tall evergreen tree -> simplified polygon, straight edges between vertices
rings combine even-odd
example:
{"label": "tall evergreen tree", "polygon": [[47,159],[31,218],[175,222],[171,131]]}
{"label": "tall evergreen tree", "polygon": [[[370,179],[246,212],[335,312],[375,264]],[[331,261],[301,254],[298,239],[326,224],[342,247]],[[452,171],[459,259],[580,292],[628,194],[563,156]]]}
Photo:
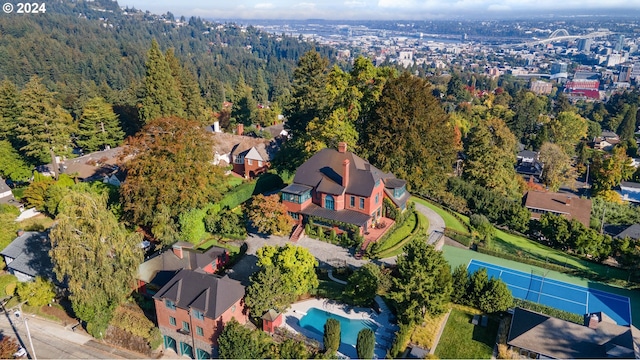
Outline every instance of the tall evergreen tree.
{"label": "tall evergreen tree", "polygon": [[636,130],[637,115],[638,109],[637,105],[630,105],[627,110],[621,123],[619,127],[618,132],[622,141],[628,141],[634,139],[634,134]]}
{"label": "tall evergreen tree", "polygon": [[86,151],[91,152],[104,149],[107,146],[114,147],[118,146],[124,137],[124,133],[121,128],[118,120],[118,116],[114,113],[112,106],[106,102],[103,98],[95,97],[88,101],[83,110],[79,122],[78,127],[76,144]]}
{"label": "tall evergreen tree", "polygon": [[177,83],[180,93],[182,102],[184,106],[184,116],[190,120],[195,120],[201,123],[206,124],[210,118],[206,115],[204,100],[201,94],[200,88],[193,73],[180,63],[174,53],[174,49],[171,48],[166,51],[165,58],[171,70],[172,75]]}
{"label": "tall evergreen tree", "polygon": [[154,39],[148,52],[145,65],[146,69],[146,74],[144,82],[144,95],[142,99],[142,106],[140,109],[140,117],[143,122],[147,123],[154,119],[173,116],[184,117],[184,106],[178,84],[164,55],[160,50],[158,43]]}
{"label": "tall evergreen tree", "polygon": [[51,154],[52,150],[56,155],[70,155],[72,150],[70,133],[72,133],[74,126],[71,115],[60,106],[55,103],[53,93],[48,91],[38,77],[33,77],[21,92],[21,113],[18,119],[16,130],[18,138],[25,143],[20,149],[25,155],[40,163],[47,163],[51,161]]}
{"label": "tall evergreen tree", "polygon": [[0,140],[10,140],[14,146],[17,145],[14,129],[16,128],[19,115],[21,111],[19,106],[20,98],[20,94],[14,83],[8,80],[4,80],[0,86]]}

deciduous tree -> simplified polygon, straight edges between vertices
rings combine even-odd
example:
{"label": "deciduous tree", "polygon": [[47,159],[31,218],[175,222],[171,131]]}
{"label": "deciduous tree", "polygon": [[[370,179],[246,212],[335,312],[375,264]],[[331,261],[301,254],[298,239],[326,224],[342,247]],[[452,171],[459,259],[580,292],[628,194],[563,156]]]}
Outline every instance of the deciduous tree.
{"label": "deciduous tree", "polygon": [[508,197],[517,198],[521,196],[520,185],[514,166],[516,159],[516,139],[504,122],[500,119],[491,116],[488,120],[480,120],[476,126],[472,128],[465,144],[465,152],[467,159],[464,164],[463,177],[472,183],[498,192]]}
{"label": "deciduous tree", "polygon": [[207,204],[220,198],[220,193],[225,185],[223,170],[213,164],[213,137],[202,129],[197,122],[176,118],[160,118],[152,121],[145,126],[137,136],[128,139],[127,155],[133,155],[132,159],[125,163],[124,167],[127,172],[127,180],[120,189],[121,198],[125,218],[135,224],[151,227],[155,236],[167,243],[173,242],[177,233],[177,221],[179,214],[194,208],[202,208]]}
{"label": "deciduous tree", "polygon": [[1,177],[10,179],[14,181],[23,181],[28,179],[31,175],[31,168],[28,164],[12,146],[8,140],[0,140],[0,175]]}
{"label": "deciduous tree", "polygon": [[258,265],[264,267],[275,267],[280,270],[282,283],[287,290],[297,296],[307,293],[311,290],[317,288],[319,283],[315,270],[318,263],[314,256],[305,248],[298,246],[287,245],[280,247],[267,245],[257,250]]}
{"label": "deciduous tree", "polygon": [[549,187],[551,191],[556,191],[564,184],[572,185],[576,175],[576,171],[571,165],[571,159],[559,145],[547,142],[542,145],[539,156],[540,160],[544,165],[542,176],[542,182]]}
{"label": "deciduous tree", "polygon": [[632,165],[632,160],[626,154],[625,148],[620,146],[616,146],[610,155],[598,153],[594,155],[592,168],[593,180],[593,191],[597,195],[600,191],[609,190],[620,184],[621,181],[629,179],[633,175],[634,169]]}
{"label": "deciduous tree", "polygon": [[393,279],[393,285],[389,295],[398,303],[399,316],[404,323],[421,323],[427,314],[437,315],[443,312],[452,292],[452,275],[448,264],[441,253],[431,245],[427,245],[423,239],[417,239],[406,245],[404,254],[398,256],[397,265],[397,277]]}
{"label": "deciduous tree", "polygon": [[396,79],[389,79],[386,83],[380,99],[375,107],[375,113],[365,128],[366,143],[361,144],[369,155],[368,160],[383,171],[392,172],[398,177],[407,180],[410,189],[414,191],[433,191],[444,188],[446,176],[450,172],[456,156],[454,127],[449,123],[448,117],[432,94],[432,86],[425,80],[405,73]]}
{"label": "deciduous tree", "polygon": [[114,310],[126,297],[131,291],[134,281],[137,267],[143,260],[142,251],[138,245],[141,240],[141,234],[127,232],[114,216],[106,207],[106,199],[87,193],[72,192],[64,198],[59,206],[60,212],[57,218],[57,224],[51,231],[50,236],[52,247],[50,254],[54,265],[54,271],[59,281],[65,281],[71,294],[70,297],[75,314],[88,323],[87,329],[94,337],[102,337]]}
{"label": "deciduous tree", "polygon": [[39,307],[51,303],[55,298],[54,286],[51,282],[46,280],[41,277],[37,277],[35,281],[21,282],[18,286],[17,293],[21,301],[26,301],[30,306]]}
{"label": "deciduous tree", "polygon": [[578,143],[582,139],[586,137],[588,128],[587,120],[574,112],[565,111],[558,114],[558,116],[552,119],[549,123],[551,139],[567,153],[569,154],[573,154]]}
{"label": "deciduous tree", "polygon": [[219,356],[222,359],[255,359],[272,358],[274,354],[271,354],[270,347],[272,342],[270,337],[262,331],[253,331],[242,325],[233,317],[224,327],[218,338]]}
{"label": "deciduous tree", "polygon": [[352,300],[354,304],[362,306],[370,306],[378,291],[382,276],[380,269],[377,265],[371,263],[367,263],[354,272],[349,278],[344,292]]}
{"label": "deciduous tree", "polygon": [[513,297],[511,292],[503,281],[492,277],[487,283],[484,291],[478,300],[478,307],[483,311],[487,313],[493,313],[505,311],[513,305]]}
{"label": "deciduous tree", "polygon": [[296,300],[297,296],[286,285],[283,280],[283,275],[279,267],[272,266],[266,266],[251,276],[251,285],[246,289],[245,303],[249,309],[252,317],[257,318],[261,317],[268,309],[273,309],[279,312],[283,312]]}
{"label": "deciduous tree", "polygon": [[83,110],[79,120],[76,144],[87,152],[91,152],[105,149],[106,146],[115,147],[119,145],[124,138],[124,133],[121,128],[118,120],[118,116],[114,113],[112,106],[106,102],[103,98],[95,97],[88,101]]}
{"label": "deciduous tree", "polygon": [[288,235],[294,225],[294,221],[288,213],[285,205],[280,202],[277,194],[266,196],[260,194],[253,197],[251,203],[248,208],[247,215],[250,221],[254,224],[259,232],[263,233],[279,235]]}

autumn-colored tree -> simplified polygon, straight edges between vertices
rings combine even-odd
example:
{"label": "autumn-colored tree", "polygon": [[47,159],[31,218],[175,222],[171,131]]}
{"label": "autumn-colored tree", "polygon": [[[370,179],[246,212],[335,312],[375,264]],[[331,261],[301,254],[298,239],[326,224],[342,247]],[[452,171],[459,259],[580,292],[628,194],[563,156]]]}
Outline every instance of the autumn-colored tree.
{"label": "autumn-colored tree", "polygon": [[290,232],[295,222],[291,216],[287,212],[286,206],[280,202],[277,194],[266,196],[260,194],[253,197],[251,203],[248,207],[247,215],[249,219],[257,229],[261,233],[280,235],[288,235]]}
{"label": "autumn-colored tree", "polygon": [[127,172],[127,180],[120,189],[121,198],[125,219],[135,224],[151,227],[154,235],[166,243],[170,243],[176,240],[178,215],[194,208],[201,208],[205,205],[220,198],[221,191],[225,185],[223,171],[220,167],[213,165],[213,136],[203,130],[197,122],[176,118],[160,118],[150,122],[134,137],[128,139],[126,155],[133,158],[123,166]]}
{"label": "autumn-colored tree", "polygon": [[383,171],[392,172],[400,178],[407,180],[410,189],[416,191],[432,191],[444,188],[447,174],[451,172],[456,154],[454,128],[438,101],[432,94],[432,87],[426,80],[404,73],[398,78],[389,79],[375,107],[375,113],[365,127],[365,142],[360,144],[368,155],[369,161]]}
{"label": "autumn-colored tree", "polygon": [[552,119],[549,124],[551,140],[559,146],[568,154],[573,154],[578,142],[585,137],[586,137],[588,128],[587,120],[574,112],[565,111],[558,114],[558,116]]}
{"label": "autumn-colored tree", "polygon": [[542,176],[542,182],[549,187],[551,191],[556,191],[564,184],[568,184],[572,186],[576,175],[575,168],[571,166],[571,159],[559,145],[547,142],[542,145],[539,156],[540,160],[544,165]]}
{"label": "autumn-colored tree", "polygon": [[610,190],[619,185],[621,181],[631,178],[635,170],[632,165],[632,160],[626,154],[626,149],[621,146],[616,146],[613,150],[611,154],[604,154],[598,153],[594,155],[592,168],[591,166],[593,177],[593,190],[595,194],[605,190]]}
{"label": "autumn-colored tree", "polygon": [[88,152],[102,150],[107,146],[114,147],[118,146],[124,137],[124,133],[121,128],[118,120],[118,116],[114,113],[112,106],[106,102],[103,98],[96,97],[89,100],[85,106],[80,117],[77,134],[76,144]]}
{"label": "autumn-colored tree", "polygon": [[0,358],[5,359],[11,359],[15,357],[13,355],[19,348],[18,342],[14,338],[7,336],[3,336],[0,340]]}
{"label": "autumn-colored tree", "polygon": [[106,198],[91,194],[72,191],[60,203],[56,226],[51,231],[50,236],[52,248],[50,254],[54,267],[54,271],[59,281],[67,283],[74,312],[81,319],[88,323],[87,329],[94,337],[102,337],[114,310],[130,294],[134,281],[137,267],[143,260],[142,250],[138,245],[142,239],[140,233],[129,233],[106,207]]}

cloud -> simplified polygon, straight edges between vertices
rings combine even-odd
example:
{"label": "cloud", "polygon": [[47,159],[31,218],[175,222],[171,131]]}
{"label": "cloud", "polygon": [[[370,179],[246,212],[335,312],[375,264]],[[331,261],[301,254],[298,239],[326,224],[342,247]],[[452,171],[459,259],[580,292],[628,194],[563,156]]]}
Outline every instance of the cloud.
{"label": "cloud", "polygon": [[345,1],[344,5],[347,7],[351,8],[358,7],[365,7],[367,4],[363,1],[355,1],[351,0],[349,1]]}
{"label": "cloud", "polygon": [[255,5],[254,8],[259,9],[269,9],[274,7],[275,6],[271,3],[259,3]]}
{"label": "cloud", "polygon": [[509,5],[501,4],[492,4],[488,6],[487,10],[489,11],[504,12],[512,10],[512,9]]}
{"label": "cloud", "polygon": [[314,3],[299,3],[293,6],[296,8],[301,8],[312,9],[316,7],[316,4]]}
{"label": "cloud", "polygon": [[378,3],[378,7],[387,8],[409,8],[413,6],[418,5],[412,0],[379,0]]}

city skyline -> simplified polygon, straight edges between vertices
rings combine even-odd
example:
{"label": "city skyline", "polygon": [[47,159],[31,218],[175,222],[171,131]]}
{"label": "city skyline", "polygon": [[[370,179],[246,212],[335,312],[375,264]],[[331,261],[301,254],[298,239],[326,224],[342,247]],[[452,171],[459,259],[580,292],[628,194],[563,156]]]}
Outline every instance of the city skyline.
{"label": "city skyline", "polygon": [[290,0],[240,0],[232,2],[214,2],[202,0],[185,0],[178,2],[171,0],[125,0],[119,4],[156,13],[172,12],[174,15],[195,16],[218,19],[309,19],[313,18],[335,20],[414,20],[450,17],[472,17],[476,18],[509,17],[521,17],[536,14],[570,13],[581,14],[597,14],[601,11],[632,10],[640,10],[640,0],[627,1],[621,0],[568,0],[561,2],[554,0],[321,0],[294,1]]}

